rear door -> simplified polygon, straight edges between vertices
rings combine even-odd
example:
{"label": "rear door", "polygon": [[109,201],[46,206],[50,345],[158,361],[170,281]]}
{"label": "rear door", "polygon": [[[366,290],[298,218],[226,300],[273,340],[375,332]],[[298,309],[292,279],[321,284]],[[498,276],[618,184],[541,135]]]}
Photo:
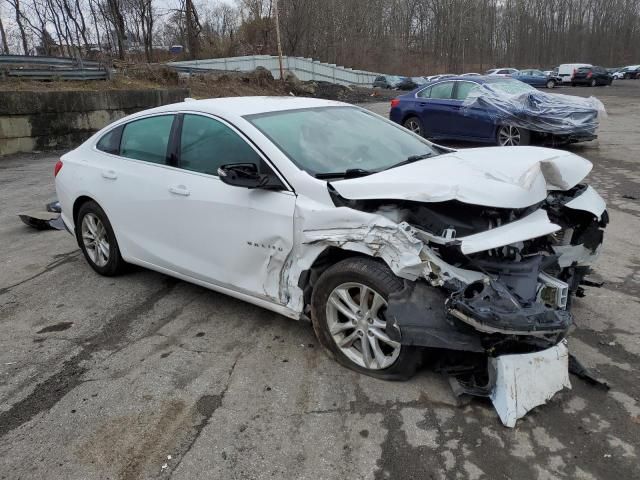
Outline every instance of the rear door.
{"label": "rear door", "polygon": [[426,137],[435,138],[447,138],[455,133],[457,129],[456,125],[459,114],[460,104],[452,98],[454,83],[453,81],[442,81],[418,92],[416,95],[417,107]]}
{"label": "rear door", "polygon": [[455,135],[456,138],[485,141],[493,140],[494,136],[495,126],[488,114],[486,107],[479,106],[474,102],[464,106],[464,101],[471,95],[477,94],[482,87],[477,83],[472,81],[461,80],[455,82],[453,93],[453,101],[457,103],[460,108],[456,123],[457,125]]}
{"label": "rear door", "polygon": [[109,132],[98,142],[96,149],[104,158],[96,188],[96,197],[109,218],[125,260],[133,260],[166,268],[170,265],[172,251],[175,247],[170,227],[167,223],[164,214],[172,200],[172,195],[167,188],[177,171],[175,164],[169,153],[170,140],[175,130],[175,114],[160,114],[134,120]]}

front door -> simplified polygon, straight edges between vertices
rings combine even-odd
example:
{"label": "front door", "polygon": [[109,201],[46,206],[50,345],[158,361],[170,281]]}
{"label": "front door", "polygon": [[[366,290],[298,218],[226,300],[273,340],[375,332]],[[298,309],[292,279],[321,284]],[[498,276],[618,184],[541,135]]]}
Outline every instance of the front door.
{"label": "front door", "polygon": [[292,248],[293,236],[293,220],[296,197],[293,192],[242,188],[223,183],[216,172],[221,165],[236,163],[256,163],[264,174],[270,168],[265,160],[233,127],[216,118],[199,114],[183,114],[177,143],[178,163],[180,169],[167,187],[173,196],[173,201],[163,215],[172,232],[175,248],[172,253],[172,269],[181,274],[242,292],[272,300],[278,300],[280,273],[285,261]]}

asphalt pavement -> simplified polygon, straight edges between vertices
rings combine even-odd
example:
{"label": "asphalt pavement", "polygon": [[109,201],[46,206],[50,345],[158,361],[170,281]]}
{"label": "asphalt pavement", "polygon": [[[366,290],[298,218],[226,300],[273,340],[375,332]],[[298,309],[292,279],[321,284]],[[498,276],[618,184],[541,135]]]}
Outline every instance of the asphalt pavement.
{"label": "asphalt pavement", "polygon": [[[569,340],[570,350],[612,387],[605,393],[572,376],[573,389],[558,394],[547,404],[532,411],[513,430],[503,427],[489,401],[454,397],[445,377],[424,369],[408,382],[390,383],[355,374],[330,360],[318,345],[309,324],[291,320],[231,298],[140,268],[118,278],[101,278],[87,266],[73,238],[64,231],[36,231],[23,225],[15,214],[40,207],[55,197],[52,173],[57,156],[49,153],[0,157],[0,451],[0,479],[126,479],[149,478],[197,479],[556,479],[640,479],[640,301],[640,81],[627,80],[610,87],[563,89],[557,92],[598,96],[608,109],[598,140],[570,149],[595,163],[589,180],[607,200],[611,219],[598,269],[606,285],[575,301],[576,327]],[[384,115],[388,103],[366,105]]]}

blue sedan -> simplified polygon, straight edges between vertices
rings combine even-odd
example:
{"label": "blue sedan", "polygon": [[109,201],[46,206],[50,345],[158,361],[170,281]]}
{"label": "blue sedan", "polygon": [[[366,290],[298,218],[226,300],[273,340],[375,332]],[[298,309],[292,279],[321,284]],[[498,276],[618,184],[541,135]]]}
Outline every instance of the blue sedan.
{"label": "blue sedan", "polygon": [[594,139],[598,121],[598,112],[589,99],[546,94],[516,79],[495,77],[456,77],[439,80],[420,87],[412,92],[393,99],[391,103],[390,119],[419,135],[434,140],[457,140],[495,144],[504,146],[527,145],[533,143],[550,143],[554,144],[569,143]]}
{"label": "blue sedan", "polygon": [[560,83],[556,78],[547,75],[540,70],[534,69],[528,69],[524,70],[520,70],[519,72],[512,74],[512,78],[523,82],[535,87],[539,87],[553,88]]}

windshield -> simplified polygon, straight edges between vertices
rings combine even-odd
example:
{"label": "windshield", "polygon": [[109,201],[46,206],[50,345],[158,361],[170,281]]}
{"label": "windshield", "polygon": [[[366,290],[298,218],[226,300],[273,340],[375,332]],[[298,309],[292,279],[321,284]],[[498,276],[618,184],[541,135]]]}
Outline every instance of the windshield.
{"label": "windshield", "polygon": [[347,107],[325,107],[282,111],[246,116],[245,118],[263,133],[285,153],[295,165],[314,176],[332,173],[343,174],[348,170],[361,170],[371,173],[389,168],[406,161],[409,157],[438,154],[428,142],[410,133],[403,128],[360,109],[346,106]]}
{"label": "windshield", "polygon": [[523,82],[518,81],[513,79],[502,79],[498,80],[494,80],[488,81],[485,84],[488,88],[494,91],[503,93],[512,94],[517,94],[526,93],[531,91],[535,91],[535,88]]}

